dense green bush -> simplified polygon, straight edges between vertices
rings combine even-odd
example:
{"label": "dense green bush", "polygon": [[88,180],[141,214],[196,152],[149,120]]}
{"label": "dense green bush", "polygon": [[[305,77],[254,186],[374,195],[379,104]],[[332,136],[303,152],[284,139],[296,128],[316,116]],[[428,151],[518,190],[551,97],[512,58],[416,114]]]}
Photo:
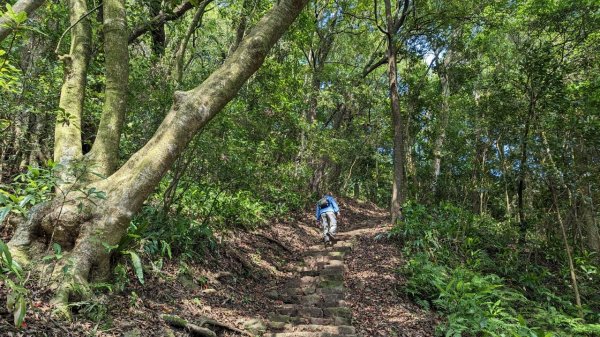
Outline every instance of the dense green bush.
{"label": "dense green bush", "polygon": [[[409,202],[404,208],[405,220],[391,231],[391,236],[402,241],[407,263],[399,270],[407,279],[404,291],[425,307],[432,306],[445,315],[446,322],[437,327],[438,334],[449,336],[473,335],[496,336],[593,336],[599,333],[598,303],[593,294],[600,292],[597,270],[588,256],[577,256],[580,273],[587,276],[580,279],[581,287],[589,295],[583,309],[585,320],[578,317],[579,311],[571,299],[572,295],[568,285],[568,275],[561,264],[562,256],[545,254],[534,240],[521,250],[516,249],[518,234],[515,226],[496,221],[486,216],[477,216],[447,203],[433,208]],[[536,261],[527,257],[536,254],[546,256],[544,260]],[[528,256],[520,255],[517,251],[530,251]],[[560,254],[559,246],[549,251]]]}
{"label": "dense green bush", "polygon": [[10,213],[23,217],[25,217],[29,208],[34,205],[47,200],[53,195],[53,189],[56,185],[56,180],[54,173],[56,166],[53,162],[49,161],[46,168],[29,166],[26,171],[16,176],[13,180],[11,184],[7,185],[0,184],[0,224]]}

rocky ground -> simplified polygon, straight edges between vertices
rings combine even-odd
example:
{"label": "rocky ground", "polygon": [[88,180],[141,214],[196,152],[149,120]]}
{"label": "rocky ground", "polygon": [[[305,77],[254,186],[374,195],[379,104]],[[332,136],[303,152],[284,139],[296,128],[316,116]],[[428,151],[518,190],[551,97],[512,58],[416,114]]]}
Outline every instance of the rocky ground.
{"label": "rocky ground", "polygon": [[334,247],[324,247],[320,242],[320,234],[315,225],[313,210],[277,221],[272,227],[260,229],[252,233],[243,232],[229,233],[220,237],[220,244],[201,261],[188,262],[184,264],[167,261],[162,268],[151,268],[151,261],[145,261],[146,285],[139,284],[132,273],[125,289],[100,292],[96,298],[75,303],[73,320],[69,322],[56,318],[48,304],[49,294],[32,275],[28,281],[31,302],[23,328],[18,330],[11,326],[12,316],[5,310],[6,292],[5,285],[0,285],[0,336],[188,336],[189,332],[166,323],[164,315],[176,315],[192,323],[214,330],[217,336],[269,335],[274,336],[432,336],[436,319],[431,313],[422,310],[402,295],[402,277],[396,271],[402,262],[397,243],[387,240],[386,212],[370,204],[362,204],[352,200],[339,200],[343,216],[339,222],[340,240]]}

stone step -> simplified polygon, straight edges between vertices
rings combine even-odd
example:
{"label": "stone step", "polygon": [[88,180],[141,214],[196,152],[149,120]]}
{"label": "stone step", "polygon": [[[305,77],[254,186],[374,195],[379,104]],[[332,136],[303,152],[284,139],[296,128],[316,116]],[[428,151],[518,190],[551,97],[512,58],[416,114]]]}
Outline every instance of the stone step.
{"label": "stone step", "polygon": [[353,326],[345,325],[328,325],[310,324],[290,325],[285,326],[286,331],[311,332],[322,332],[336,334],[354,334],[357,332]]}
{"label": "stone step", "polygon": [[306,331],[295,331],[293,332],[278,332],[266,334],[260,336],[267,337],[323,337],[357,337],[357,334],[335,333],[328,332]]}
{"label": "stone step", "polygon": [[302,270],[297,273],[302,277],[305,276],[313,276],[311,277],[319,276],[320,272],[320,270],[319,269],[311,268],[306,268],[309,270]]}
{"label": "stone step", "polygon": [[295,322],[293,323],[297,324],[306,323],[306,324],[325,325],[331,325],[335,326],[344,325],[351,325],[351,321],[345,318],[339,318],[341,317],[335,318],[330,317],[328,318],[317,318],[299,319]]}
{"label": "stone step", "polygon": [[319,283],[320,282],[319,275],[315,276],[303,276],[299,278],[295,279],[292,280],[286,283],[286,288],[299,288],[307,286],[313,286]]}
{"label": "stone step", "polygon": [[332,246],[316,245],[308,247],[304,255],[304,264],[295,269],[299,277],[287,283],[285,289],[276,292],[280,299],[285,303],[276,308],[276,312],[269,315],[268,327],[270,332],[262,336],[269,337],[358,337],[355,328],[351,325],[352,319],[352,312],[345,301],[345,295],[344,276],[348,269],[344,262],[344,258],[352,249],[352,243],[343,239],[354,239],[348,236],[338,235],[338,241]]}
{"label": "stone step", "polygon": [[342,317],[350,319],[352,318],[352,311],[350,308],[346,307],[326,307],[328,308],[323,308],[323,317],[327,318],[330,317]]}
{"label": "stone step", "polygon": [[306,257],[304,261],[307,267],[311,269],[316,269],[318,270],[323,269],[327,266],[341,265],[345,265],[344,264],[343,260],[338,258],[322,257]]}
{"label": "stone step", "polygon": [[[295,304],[283,304],[276,308],[276,312],[281,315],[286,315],[291,317],[293,316],[301,318],[323,318],[324,309],[312,306]],[[332,317],[330,312],[328,312],[328,317]]]}
{"label": "stone step", "polygon": [[342,294],[327,294],[323,295],[315,294],[303,296],[302,295],[299,299],[298,303],[306,306],[327,307],[344,307],[348,305],[344,300]]}
{"label": "stone step", "polygon": [[315,277],[323,274],[342,273],[346,272],[349,269],[345,265],[341,264],[333,263],[335,264],[325,264],[319,268],[311,268],[307,267],[299,268],[297,272],[301,278],[305,276]]}
{"label": "stone step", "polygon": [[344,287],[344,279],[343,274],[335,273],[330,274],[325,274],[314,277],[309,281],[301,281],[299,282],[295,281],[289,282],[286,286],[286,294],[291,295],[295,295],[302,294],[307,295],[315,292],[314,288],[321,288]]}
{"label": "stone step", "polygon": [[336,249],[334,250],[312,250],[306,251],[305,255],[308,256],[321,256],[325,257],[326,256],[330,258],[337,258],[341,259],[345,256],[346,252],[346,250]]}
{"label": "stone step", "polygon": [[313,294],[317,292],[317,288],[316,285],[312,285],[314,286],[294,287],[290,287],[286,289],[285,290],[286,295],[290,297],[288,298],[292,300],[298,301],[301,296],[305,295],[309,295]]}
{"label": "stone step", "polygon": [[346,289],[344,286],[339,286],[331,285],[331,284],[325,287],[315,289],[315,293],[320,294],[344,294],[344,293]]}
{"label": "stone step", "polygon": [[307,251],[332,251],[337,250],[350,251],[352,248],[353,244],[350,242],[338,242],[333,245],[328,245],[326,246],[322,244],[309,246],[306,250]]}
{"label": "stone step", "polygon": [[337,267],[346,270],[345,263],[341,260],[332,260],[328,259],[316,258],[311,257],[306,259],[306,265],[303,270],[320,270],[333,268]]}
{"label": "stone step", "polygon": [[321,253],[307,254],[305,255],[303,260],[305,263],[314,262],[330,262],[333,260],[338,260],[343,261],[344,259],[344,254],[346,253],[340,252],[329,252],[327,253]]}
{"label": "stone step", "polygon": [[343,278],[336,279],[328,278],[322,278],[318,284],[318,289],[324,290],[325,288],[330,289],[338,289],[339,291],[343,291],[345,290]]}
{"label": "stone step", "polygon": [[[285,319],[285,316],[289,316],[290,320],[292,317],[313,318],[334,318],[338,317],[350,319],[352,318],[352,312],[350,308],[344,306],[324,307],[317,307],[313,305],[305,303],[300,304],[282,304],[276,308],[276,313]],[[275,318],[270,320],[276,320]]]}
{"label": "stone step", "polygon": [[300,318],[295,316],[285,315],[280,314],[271,312],[268,316],[269,320],[269,324],[275,326],[281,325],[285,326],[287,324],[297,324],[301,323]]}
{"label": "stone step", "polygon": [[321,282],[325,280],[343,280],[344,278],[344,274],[343,270],[337,269],[323,269],[317,279]]}
{"label": "stone step", "polygon": [[346,265],[342,259],[335,258],[331,259],[330,257],[326,256],[308,256],[304,258],[303,265],[294,269],[293,271],[299,273],[306,272],[310,272],[316,269],[320,269],[325,268],[331,266],[338,266],[342,267]]}
{"label": "stone step", "polygon": [[267,337],[324,337],[323,333],[317,332],[280,332],[276,333],[272,333],[264,335],[262,336]]}
{"label": "stone step", "polygon": [[351,325],[351,318],[345,317],[304,317],[293,315],[285,315],[274,313],[269,314],[269,319],[268,324],[271,330],[281,331],[285,327],[290,324],[302,324],[325,325],[331,325],[335,326],[342,325]]}
{"label": "stone step", "polygon": [[315,286],[296,287],[292,287],[285,289],[285,295],[281,297],[286,297],[286,300],[293,300],[298,301],[299,298],[304,295],[319,294],[321,295],[326,294],[343,294],[346,289],[341,282],[338,284],[323,282],[319,287]]}

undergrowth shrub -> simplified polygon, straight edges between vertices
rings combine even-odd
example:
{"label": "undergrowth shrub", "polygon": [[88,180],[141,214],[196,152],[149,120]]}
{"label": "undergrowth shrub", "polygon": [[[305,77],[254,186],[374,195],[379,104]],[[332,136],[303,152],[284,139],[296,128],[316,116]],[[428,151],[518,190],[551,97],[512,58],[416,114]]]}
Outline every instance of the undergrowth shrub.
{"label": "undergrowth shrub", "polygon": [[551,249],[534,239],[525,246],[517,244],[518,232],[514,224],[497,221],[486,215],[478,216],[447,203],[434,208],[414,203],[407,203],[404,208],[404,221],[392,229],[390,236],[401,241],[407,262],[399,270],[407,279],[404,292],[424,307],[433,307],[446,317],[445,322],[436,328],[437,335],[455,336],[600,336],[598,310],[600,306],[597,295],[600,290],[600,279],[592,256],[585,254],[576,256],[580,286],[586,299],[583,311],[585,320],[579,317],[579,310],[573,303],[568,274],[560,247]]}
{"label": "undergrowth shrub", "polygon": [[37,204],[50,199],[53,194],[53,190],[56,185],[55,170],[56,166],[52,161],[48,161],[45,168],[32,166],[28,166],[26,171],[14,177],[10,184],[0,184],[0,224],[11,214],[22,217],[25,217],[29,208]]}
{"label": "undergrowth shrub", "polygon": [[16,327],[21,327],[24,321],[27,308],[27,301],[28,291],[25,287],[26,278],[24,277],[22,268],[12,257],[8,247],[1,239],[0,242],[0,282],[7,290],[6,307],[13,315],[13,322]]}

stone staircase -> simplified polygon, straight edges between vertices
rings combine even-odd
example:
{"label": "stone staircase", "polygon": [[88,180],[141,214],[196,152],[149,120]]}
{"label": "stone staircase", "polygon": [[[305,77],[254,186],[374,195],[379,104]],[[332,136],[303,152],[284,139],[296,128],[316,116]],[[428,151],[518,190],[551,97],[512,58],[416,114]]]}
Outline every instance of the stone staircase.
{"label": "stone staircase", "polygon": [[346,290],[344,283],[344,274],[347,269],[344,263],[344,256],[353,248],[349,238],[339,234],[338,241],[332,246],[317,245],[309,247],[305,253],[303,266],[299,268],[297,278],[287,284],[283,293],[278,295],[283,304],[276,308],[275,312],[270,314],[269,331],[264,336],[275,337],[358,337],[352,323],[352,313],[344,301]]}

